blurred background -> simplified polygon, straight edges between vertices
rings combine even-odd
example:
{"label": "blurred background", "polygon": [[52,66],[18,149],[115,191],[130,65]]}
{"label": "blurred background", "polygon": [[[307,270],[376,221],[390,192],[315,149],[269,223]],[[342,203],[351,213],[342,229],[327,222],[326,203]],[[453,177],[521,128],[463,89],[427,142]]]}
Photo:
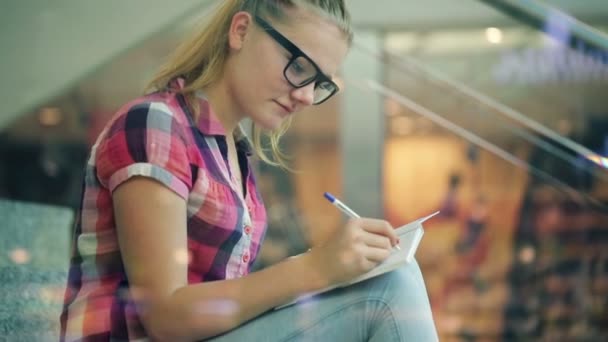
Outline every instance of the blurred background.
{"label": "blurred background", "polygon": [[[385,218],[396,227],[440,209],[441,215],[429,221],[417,256],[425,277],[441,341],[608,341],[608,42],[608,3],[604,0],[458,0],[350,0],[356,32],[355,44],[337,80],[344,91],[326,104],[299,114],[283,142],[296,174],[257,163],[258,179],[269,213],[269,231],[256,268],[263,268],[324,240],[345,218],[321,197],[326,190],[334,193],[361,215]],[[3,80],[0,95],[0,262],[0,338],[9,341],[54,340],[64,288],[73,218],[78,208],[83,167],[94,139],[119,106],[142,93],[143,86],[184,35],[200,21],[215,0],[49,1],[20,0],[0,3],[0,74]]]}

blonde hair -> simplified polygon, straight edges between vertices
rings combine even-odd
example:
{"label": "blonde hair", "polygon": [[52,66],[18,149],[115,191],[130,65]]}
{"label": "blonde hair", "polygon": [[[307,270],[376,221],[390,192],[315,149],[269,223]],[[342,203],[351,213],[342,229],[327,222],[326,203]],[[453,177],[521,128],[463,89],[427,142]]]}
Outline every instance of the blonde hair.
{"label": "blonde hair", "polygon": [[[255,16],[270,17],[276,20],[281,21],[286,19],[285,9],[301,5],[311,9],[336,23],[345,34],[350,45],[353,35],[350,24],[350,16],[345,6],[344,0],[221,0],[214,12],[203,28],[181,44],[146,87],[147,91],[161,90],[167,88],[172,80],[178,77],[184,77],[185,85],[181,92],[193,109],[196,116],[199,112],[198,102],[194,99],[196,91],[206,87],[221,79],[228,54],[228,32],[234,15],[241,11],[245,11]],[[272,165],[288,168],[285,161],[287,156],[280,150],[279,143],[280,138],[285,134],[291,122],[289,117],[277,130],[266,132],[254,123],[252,141],[254,149],[259,158]],[[263,147],[263,135],[268,135],[272,157]]]}

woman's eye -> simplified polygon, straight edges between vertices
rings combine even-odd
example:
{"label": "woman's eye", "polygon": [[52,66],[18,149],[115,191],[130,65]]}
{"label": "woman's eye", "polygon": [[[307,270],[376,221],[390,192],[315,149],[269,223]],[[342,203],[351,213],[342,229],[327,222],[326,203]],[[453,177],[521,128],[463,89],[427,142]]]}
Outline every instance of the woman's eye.
{"label": "woman's eye", "polygon": [[305,72],[305,68],[299,63],[300,62],[294,61],[291,66],[291,68],[295,73],[300,74],[301,74]]}

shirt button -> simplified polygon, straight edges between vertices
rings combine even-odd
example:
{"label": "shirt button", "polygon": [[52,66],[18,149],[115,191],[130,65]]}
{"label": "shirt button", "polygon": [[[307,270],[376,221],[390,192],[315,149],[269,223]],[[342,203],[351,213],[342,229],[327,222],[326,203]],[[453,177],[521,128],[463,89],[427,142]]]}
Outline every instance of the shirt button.
{"label": "shirt button", "polygon": [[250,235],[252,232],[252,227],[248,225],[244,227],[244,230],[245,234]]}
{"label": "shirt button", "polygon": [[242,258],[243,262],[248,263],[250,259],[250,257],[248,253],[245,253]]}

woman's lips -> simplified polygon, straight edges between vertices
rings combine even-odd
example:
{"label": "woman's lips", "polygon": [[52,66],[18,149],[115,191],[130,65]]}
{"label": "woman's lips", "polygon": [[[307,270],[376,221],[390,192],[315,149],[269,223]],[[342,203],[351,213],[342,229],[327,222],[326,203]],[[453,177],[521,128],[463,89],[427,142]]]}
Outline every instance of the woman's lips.
{"label": "woman's lips", "polygon": [[293,109],[289,108],[289,107],[284,105],[277,101],[274,101],[278,106],[282,108],[286,115],[289,115],[293,113],[294,112]]}

